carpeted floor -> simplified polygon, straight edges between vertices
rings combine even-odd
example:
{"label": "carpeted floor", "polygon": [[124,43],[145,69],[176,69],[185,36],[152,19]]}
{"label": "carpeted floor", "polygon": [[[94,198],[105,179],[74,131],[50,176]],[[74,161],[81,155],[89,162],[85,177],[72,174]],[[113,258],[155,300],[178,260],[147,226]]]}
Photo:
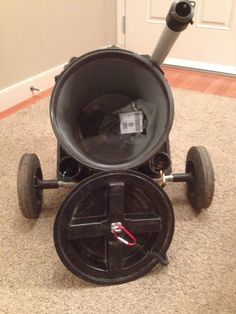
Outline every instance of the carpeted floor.
{"label": "carpeted floor", "polygon": [[38,313],[81,313],[145,313],[152,314],[163,313],[167,314],[172,313],[223,314],[236,313],[236,163],[236,99],[232,99],[180,90],[174,90],[176,106],[176,114],[171,136],[173,168],[176,172],[184,170],[185,155],[191,145],[205,145],[211,154],[215,169],[216,181],[215,197],[211,208],[197,216],[186,200],[184,184],[169,185],[166,189],[173,203],[176,217],[176,228],[174,238],[169,251],[170,265],[165,268],[158,267],[144,277],[133,282],[117,286],[102,287],[87,283],[77,278],[67,271],[59,260],[54,248],[52,233],[54,218],[65,191],[46,191],[43,211],[41,216],[35,223],[22,218],[18,208],[16,192],[16,178],[18,163],[22,154],[26,152],[36,152],[40,158],[45,178],[52,179],[55,175],[56,141],[51,129],[48,112],[48,99],[30,108],[23,110],[0,122],[0,162],[1,166],[0,207],[0,313],[17,313],[21,314]]}

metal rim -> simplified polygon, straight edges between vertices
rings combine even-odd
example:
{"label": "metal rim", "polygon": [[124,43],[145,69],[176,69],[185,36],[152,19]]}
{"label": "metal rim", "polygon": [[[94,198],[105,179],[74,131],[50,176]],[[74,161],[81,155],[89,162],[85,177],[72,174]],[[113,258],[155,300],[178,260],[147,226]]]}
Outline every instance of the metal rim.
{"label": "metal rim", "polygon": [[[137,247],[128,247],[116,240],[111,231],[111,224],[118,221],[123,223],[125,227],[135,235],[139,243],[145,250],[162,256],[166,254],[172,239],[174,228],[174,216],[172,206],[165,192],[147,176],[134,171],[110,171],[94,175],[83,181],[74,188],[61,205],[54,224],[54,241],[57,252],[61,260],[68,269],[77,276],[91,282],[103,284],[118,284],[133,280],[145,274],[159,262],[153,255],[146,255]],[[142,203],[146,197],[144,209]],[[136,208],[132,209],[134,204]],[[137,208],[143,209],[138,211]]]}
{"label": "metal rim", "polygon": [[38,180],[42,180],[43,178],[41,167],[40,165],[35,169],[35,173],[33,178],[33,182],[34,190],[36,195],[38,206],[41,206],[42,204],[43,194],[43,190],[36,187],[37,183]]}

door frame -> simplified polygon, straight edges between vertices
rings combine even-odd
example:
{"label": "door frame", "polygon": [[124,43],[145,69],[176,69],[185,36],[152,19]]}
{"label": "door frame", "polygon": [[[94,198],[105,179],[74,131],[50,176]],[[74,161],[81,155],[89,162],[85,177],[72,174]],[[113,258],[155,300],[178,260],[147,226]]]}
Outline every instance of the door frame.
{"label": "door frame", "polygon": [[[211,72],[215,72],[228,75],[236,76],[236,67],[234,67],[222,65],[210,63],[201,62],[192,60],[172,58],[167,57],[167,58],[163,64],[168,65],[176,67],[184,67],[184,68],[200,70]],[[117,28],[117,45],[122,48],[126,49],[126,1],[128,0],[116,0],[117,18],[116,24]]]}

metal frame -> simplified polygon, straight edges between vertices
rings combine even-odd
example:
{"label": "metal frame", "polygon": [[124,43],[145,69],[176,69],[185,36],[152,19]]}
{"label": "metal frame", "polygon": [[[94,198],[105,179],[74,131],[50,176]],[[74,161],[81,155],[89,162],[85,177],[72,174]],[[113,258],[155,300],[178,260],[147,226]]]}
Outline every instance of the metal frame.
{"label": "metal frame", "polygon": [[[169,174],[171,175],[160,174],[160,178],[152,179],[161,186],[165,186],[167,182],[177,183],[184,182],[190,182],[194,180],[194,178],[191,173],[178,173],[176,174]],[[70,181],[50,180],[42,180],[36,179],[35,188],[38,189],[55,189],[69,187],[74,187],[80,182],[76,181]]]}

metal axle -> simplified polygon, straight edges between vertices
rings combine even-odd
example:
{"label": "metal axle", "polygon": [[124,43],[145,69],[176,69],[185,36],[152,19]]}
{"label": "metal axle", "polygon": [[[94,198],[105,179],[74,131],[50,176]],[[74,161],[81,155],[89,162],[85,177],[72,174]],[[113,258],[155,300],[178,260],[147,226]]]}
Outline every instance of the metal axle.
{"label": "metal axle", "polygon": [[178,174],[174,174],[165,176],[166,183],[167,182],[188,182],[194,179],[193,178],[193,177],[191,173],[182,173]]}
{"label": "metal axle", "polygon": [[79,183],[77,182],[71,181],[67,181],[49,180],[37,180],[35,187],[39,189],[56,189],[66,187],[73,187],[77,185]]}
{"label": "metal axle", "polygon": [[[49,180],[37,180],[36,185],[35,183],[35,188],[40,189],[55,189],[69,187],[73,188],[74,187],[79,183],[77,182],[73,181],[69,181]],[[194,179],[191,173],[181,173],[179,174],[174,174],[168,175],[162,174],[160,178],[155,179],[155,181],[159,184],[164,185],[168,182],[189,182]]]}
{"label": "metal axle", "polygon": [[181,173],[177,174],[165,175],[165,174],[161,172],[161,176],[159,178],[155,179],[156,182],[163,187],[165,186],[167,182],[171,182],[175,183],[182,182],[190,182],[194,180],[194,178],[192,174],[190,173]]}

